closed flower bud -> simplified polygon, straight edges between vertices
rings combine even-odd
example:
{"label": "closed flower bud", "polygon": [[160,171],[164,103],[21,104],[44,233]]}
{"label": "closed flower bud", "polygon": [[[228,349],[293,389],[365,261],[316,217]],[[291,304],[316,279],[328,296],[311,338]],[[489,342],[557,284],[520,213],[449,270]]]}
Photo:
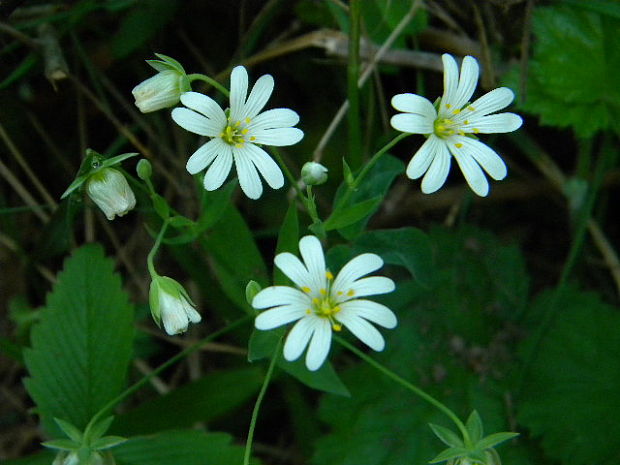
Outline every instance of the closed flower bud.
{"label": "closed flower bud", "polygon": [[157,74],[135,86],[132,92],[135,99],[135,104],[139,109],[143,113],[153,112],[165,108],[171,107],[179,103],[181,94],[190,90],[189,80],[185,74],[179,71],[171,69],[167,69],[157,73]]}
{"label": "closed flower bud", "polygon": [[328,173],[328,169],[322,165],[316,162],[306,162],[303,166],[301,171],[301,175],[303,182],[307,185],[311,186],[316,185],[320,185],[326,182],[328,178],[327,171]]}
{"label": "closed flower bud", "polygon": [[116,215],[122,216],[135,207],[136,201],[134,194],[125,177],[121,172],[113,168],[104,168],[91,176],[86,183],[86,189],[89,196],[105,214],[108,220],[113,220]]}
{"label": "closed flower bud", "polygon": [[176,280],[163,276],[155,276],[151,283],[149,295],[149,299],[152,315],[156,323],[159,325],[163,324],[165,331],[170,335],[178,334],[186,331],[190,322],[197,323],[201,321],[201,317],[194,307],[194,305],[184,288]]}

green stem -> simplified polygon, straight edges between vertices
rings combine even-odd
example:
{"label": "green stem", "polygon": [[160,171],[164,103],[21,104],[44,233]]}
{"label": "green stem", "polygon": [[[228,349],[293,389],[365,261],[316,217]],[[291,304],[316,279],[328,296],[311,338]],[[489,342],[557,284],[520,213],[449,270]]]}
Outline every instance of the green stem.
{"label": "green stem", "polygon": [[410,136],[410,133],[401,133],[395,137],[383,147],[373,155],[366,165],[362,169],[351,185],[343,196],[341,201],[338,201],[339,205],[345,206],[354,192],[371,169],[386,152],[404,138]]}
{"label": "green stem", "polygon": [[198,73],[188,75],[190,82],[198,80],[205,82],[210,85],[214,87],[227,97],[229,97],[229,90],[227,89],[221,84],[212,78],[203,74]]}
{"label": "green stem", "polygon": [[421,389],[401,377],[370,357],[338,336],[333,337],[339,343],[386,376],[412,392],[435,407],[451,419],[460,431],[463,437],[466,446],[471,445],[471,439],[465,426],[455,413],[445,405]]}
{"label": "green stem", "polygon": [[95,424],[111,409],[126,398],[137,391],[150,380],[169,367],[202,347],[208,343],[233,330],[245,323],[253,317],[246,316],[213,333],[190,346],[165,362],[121,393],[107,404],[95,414],[87,426],[86,430],[88,430]]}
{"label": "green stem", "polygon": [[147,257],[147,264],[148,270],[152,279],[158,275],[155,269],[154,264],[154,258],[160,246],[169,223],[169,219],[165,219],[163,223],[160,230],[155,242],[152,248]]}
{"label": "green stem", "polygon": [[243,465],[249,465],[254,434],[260,408],[267,389],[273,374],[277,360],[278,360],[280,350],[282,343],[282,338],[280,338],[274,352],[267,372],[253,410],[245,448]]}
{"label": "green stem", "polygon": [[273,155],[282,169],[285,175],[295,190],[298,197],[302,204],[306,205],[307,201],[305,197],[298,184],[298,180],[294,177],[288,168],[278,150],[274,147],[270,147],[270,150]]}
{"label": "green stem", "polygon": [[348,127],[349,164],[354,171],[362,165],[361,131],[358,78],[359,80],[359,55],[360,33],[360,0],[350,0],[349,5],[350,29],[349,36],[347,78],[348,90],[347,88],[349,106],[347,115]]}

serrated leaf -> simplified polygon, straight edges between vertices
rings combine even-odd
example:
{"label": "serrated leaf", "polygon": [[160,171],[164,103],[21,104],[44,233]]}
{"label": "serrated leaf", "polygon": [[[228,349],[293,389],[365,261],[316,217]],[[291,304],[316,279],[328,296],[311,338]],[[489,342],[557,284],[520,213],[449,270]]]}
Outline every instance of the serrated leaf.
{"label": "serrated leaf", "polygon": [[113,452],[117,465],[203,465],[207,464],[228,465],[239,465],[243,458],[243,448],[232,444],[231,436],[221,433],[205,433],[193,430],[183,430],[181,431],[169,431],[149,436],[131,438],[126,442],[116,447]]}
{"label": "serrated leaf", "polygon": [[437,463],[452,459],[466,456],[469,452],[468,449],[459,447],[454,447],[446,449],[433,458],[429,463]]}
{"label": "serrated leaf", "polygon": [[480,416],[475,409],[469,416],[465,425],[470,435],[470,438],[475,445],[482,437],[483,435],[483,425]]}
{"label": "serrated leaf", "polygon": [[463,442],[459,436],[451,430],[442,426],[436,424],[430,423],[429,425],[432,430],[437,437],[445,444],[451,447],[462,447],[464,446]]}
{"label": "serrated leaf", "polygon": [[59,274],[57,282],[47,299],[46,308],[42,310],[40,323],[34,327],[31,337],[32,348],[25,351],[24,357],[30,376],[24,382],[37,407],[46,431],[59,435],[59,429],[53,421],[54,416],[70,422],[79,429],[83,429],[96,412],[118,395],[124,386],[127,368],[131,357],[133,329],[133,310],[122,288],[119,276],[115,274],[113,261],[105,257],[101,245],[91,244],[78,249],[66,260],[63,272]]}
{"label": "serrated leaf", "polygon": [[[617,463],[619,459],[620,441],[620,396],[617,391],[620,384],[620,313],[617,307],[612,307],[602,302],[596,294],[581,292],[574,288],[568,288],[555,303],[557,310],[556,317],[539,345],[524,383],[518,418],[536,436],[542,436],[542,445],[548,455],[562,461],[566,465],[583,465],[597,463]],[[531,311],[531,315],[543,315],[554,300],[552,290],[538,297]],[[534,338],[530,338],[522,344],[521,353],[531,352],[528,346]]]}
{"label": "serrated leaf", "polygon": [[216,372],[206,375],[198,380],[185,385],[170,392],[163,396],[145,402],[136,408],[118,416],[111,430],[115,434],[123,436],[154,433],[162,430],[189,427],[197,422],[210,422],[225,415],[241,405],[254,396],[261,386],[263,379],[263,373],[258,367],[253,367]]}
{"label": "serrated leaf", "polygon": [[536,38],[528,72],[527,100],[520,106],[523,110],[539,115],[543,124],[561,127],[571,126],[580,137],[590,137],[598,131],[610,129],[620,132],[620,122],[616,116],[620,111],[620,74],[609,71],[620,68],[620,35],[616,34],[620,27],[620,19],[599,14],[579,8],[562,5],[535,8],[533,19],[533,31]]}
{"label": "serrated leaf", "polygon": [[519,436],[519,433],[509,432],[499,432],[487,436],[479,441],[476,445],[477,449],[484,450],[496,446],[503,442],[516,437]]}
{"label": "serrated leaf", "polygon": [[317,371],[309,371],[305,365],[303,356],[298,360],[291,362],[285,360],[281,354],[277,365],[283,370],[311,388],[334,394],[341,396],[350,397],[350,392],[338,375],[329,361],[326,361]]}
{"label": "serrated leaf", "polygon": [[325,231],[343,228],[353,224],[361,220],[375,210],[381,202],[382,198],[381,195],[355,204],[349,206],[345,206],[334,210],[327,220],[323,224]]}
{"label": "serrated leaf", "polygon": [[425,286],[429,286],[433,283],[434,275],[434,263],[432,245],[428,236],[419,229],[410,227],[398,229],[369,231],[356,239],[354,245],[354,250],[359,253],[366,252],[373,252],[381,256],[387,264],[405,266],[415,279]]}

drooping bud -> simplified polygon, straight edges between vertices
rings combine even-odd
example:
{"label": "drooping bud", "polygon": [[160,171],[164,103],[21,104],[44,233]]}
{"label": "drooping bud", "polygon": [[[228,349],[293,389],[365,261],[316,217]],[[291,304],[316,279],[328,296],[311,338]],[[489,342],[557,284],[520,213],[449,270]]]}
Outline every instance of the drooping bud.
{"label": "drooping bud", "polygon": [[175,335],[186,331],[190,322],[197,323],[201,321],[201,315],[195,310],[195,306],[183,286],[173,279],[165,276],[154,276],[151,283],[149,295],[149,300],[152,316],[159,327],[163,323],[165,331],[170,335]]}
{"label": "drooping bud", "polygon": [[86,189],[89,196],[105,214],[108,220],[112,220],[117,216],[122,216],[135,207],[136,203],[135,196],[124,175],[119,171],[113,168],[105,168],[98,171],[88,178],[86,182]]}
{"label": "drooping bud", "polygon": [[327,168],[319,163],[315,162],[306,162],[303,166],[301,172],[301,176],[304,183],[309,186],[320,185],[326,182],[328,178],[327,174],[328,170]]}
{"label": "drooping bud", "polygon": [[152,166],[150,162],[146,159],[140,159],[136,167],[136,171],[139,178],[145,181],[151,177],[152,173]]}
{"label": "drooping bud", "polygon": [[143,114],[174,106],[179,103],[181,94],[190,90],[189,82],[186,75],[173,70],[164,70],[135,86],[132,92],[135,99],[135,104]]}

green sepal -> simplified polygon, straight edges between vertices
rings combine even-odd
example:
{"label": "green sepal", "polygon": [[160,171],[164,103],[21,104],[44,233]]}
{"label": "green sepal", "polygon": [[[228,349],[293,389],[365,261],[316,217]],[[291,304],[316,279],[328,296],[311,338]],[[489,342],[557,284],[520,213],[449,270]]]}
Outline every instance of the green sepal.
{"label": "green sepal", "polygon": [[79,429],[69,422],[55,417],[54,420],[55,422],[66,435],[72,440],[78,443],[82,443],[83,433]]}
{"label": "green sepal", "polygon": [[483,436],[483,426],[482,421],[479,415],[475,409],[470,415],[466,423],[466,428],[469,433],[471,441],[474,444],[478,443]]}
{"label": "green sepal", "polygon": [[245,290],[245,294],[246,300],[251,307],[252,303],[252,302],[254,298],[262,289],[261,285],[257,282],[253,280],[250,280],[246,286]]}
{"label": "green sepal", "polygon": [[95,441],[91,444],[91,448],[95,450],[103,450],[112,448],[127,441],[129,439],[119,436],[106,436],[101,438],[100,438]]}
{"label": "green sepal", "polygon": [[84,434],[84,439],[86,443],[90,444],[95,441],[102,437],[109,428],[114,420],[114,416],[110,416],[98,421],[91,426],[89,425],[86,430]]}
{"label": "green sepal", "polygon": [[172,217],[169,221],[169,225],[175,228],[195,227],[196,223],[195,222],[191,220],[186,217],[179,215],[176,216]]}
{"label": "green sepal", "polygon": [[476,448],[483,450],[489,449],[503,442],[519,436],[519,433],[511,432],[500,432],[498,433],[494,433],[482,439],[476,444]]}
{"label": "green sepal", "polygon": [[161,196],[159,194],[153,193],[151,197],[152,203],[155,210],[158,215],[164,220],[168,219],[169,215],[170,209],[166,200]]}
{"label": "green sepal", "polygon": [[74,441],[70,439],[56,439],[54,440],[47,441],[40,443],[45,447],[53,449],[61,450],[66,451],[73,451],[78,450],[82,445],[78,442]]}
{"label": "green sepal", "polygon": [[151,283],[149,293],[149,306],[151,311],[151,315],[153,319],[159,328],[161,328],[161,313],[159,309],[159,291],[160,293],[159,285],[155,282],[160,276],[154,276]]}
{"label": "green sepal", "polygon": [[429,425],[435,435],[445,444],[451,447],[464,447],[464,443],[458,435],[451,430],[442,426],[435,424],[430,423]]}
{"label": "green sepal", "polygon": [[100,168],[101,169],[107,167],[111,167],[115,165],[119,164],[123,161],[129,158],[134,157],[139,155],[139,153],[133,152],[129,153],[127,153],[118,155],[110,158],[104,159]]}
{"label": "green sepal", "polygon": [[185,74],[186,73],[182,65],[176,60],[166,55],[158,53],[154,54],[161,60],[144,60],[157,71],[172,70]]}
{"label": "green sepal", "polygon": [[343,157],[342,161],[343,169],[343,173],[344,179],[347,185],[351,188],[353,188],[353,187],[355,180],[353,175],[351,169],[345,159]]}
{"label": "green sepal", "polygon": [[487,456],[485,451],[483,450],[472,450],[474,451],[469,451],[466,457],[472,461],[473,461],[482,465],[485,465],[487,462]]}
{"label": "green sepal", "polygon": [[462,447],[451,447],[446,449],[433,458],[429,463],[433,464],[434,463],[439,463],[443,461],[454,459],[467,456],[471,452],[467,449]]}

